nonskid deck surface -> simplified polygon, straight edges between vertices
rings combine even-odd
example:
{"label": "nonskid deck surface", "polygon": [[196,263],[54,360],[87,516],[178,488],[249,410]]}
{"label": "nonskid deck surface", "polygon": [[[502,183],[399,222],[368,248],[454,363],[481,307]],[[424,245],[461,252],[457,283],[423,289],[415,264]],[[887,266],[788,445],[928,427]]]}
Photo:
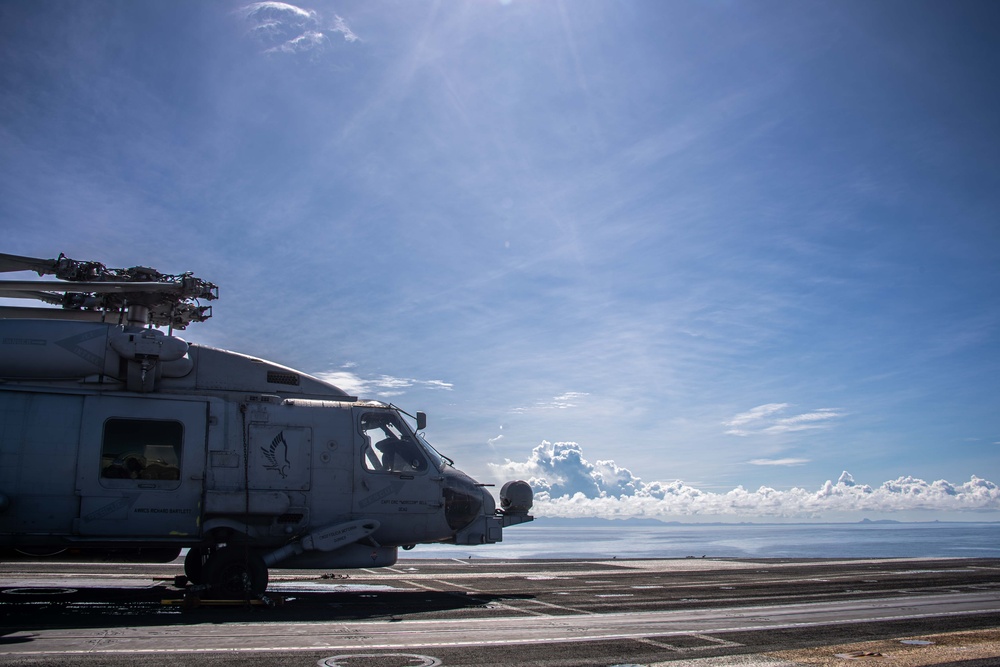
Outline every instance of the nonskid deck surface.
{"label": "nonskid deck surface", "polygon": [[840,664],[852,652],[872,654],[862,658],[897,665],[959,664],[966,667],[1000,662],[1000,561],[993,559],[796,560],[694,559],[668,560],[506,560],[456,558],[402,560],[392,568],[333,571],[272,570],[267,596],[274,605],[193,606],[173,581],[182,571],[181,564],[128,564],[7,562],[0,564],[0,663],[80,665],[197,664],[239,665],[266,657],[267,664],[390,667],[415,665],[657,665],[759,665]]}

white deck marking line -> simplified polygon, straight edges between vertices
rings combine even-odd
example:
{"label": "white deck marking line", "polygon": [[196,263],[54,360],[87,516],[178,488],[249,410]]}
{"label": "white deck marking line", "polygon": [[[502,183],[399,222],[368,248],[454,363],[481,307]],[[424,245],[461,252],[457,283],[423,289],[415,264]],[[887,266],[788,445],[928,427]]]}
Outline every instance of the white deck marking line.
{"label": "white deck marking line", "polygon": [[743,646],[743,644],[700,633],[690,633],[689,636],[720,645],[724,647],[738,647]]}
{"label": "white deck marking line", "polygon": [[[595,613],[558,605],[537,600],[523,600],[527,602],[571,612],[582,615],[592,615]],[[498,607],[509,609],[513,611],[540,616],[550,616],[552,615],[500,602],[491,602]],[[438,579],[434,581],[444,586],[452,586],[479,595],[493,595],[483,592],[476,588],[466,586],[452,582]]]}
{"label": "white deck marking line", "polygon": [[650,645],[667,650],[673,652],[680,652],[682,649],[674,645],[656,641],[648,638],[638,638],[634,641]]}
{"label": "white deck marking line", "polygon": [[699,639],[709,643],[702,646],[682,647],[667,643],[654,640],[648,637],[636,639],[636,641],[679,653],[683,653],[712,650],[722,647],[729,648],[735,648],[744,646],[743,644],[711,636],[698,633],[689,633],[687,636]]}
{"label": "white deck marking line", "polygon": [[[505,609],[515,612],[529,614],[539,616],[549,616],[551,615],[527,609],[523,609],[500,602],[493,601],[488,603],[498,608]],[[439,584],[450,586],[455,586],[477,595],[489,595],[480,592],[475,589],[447,582],[436,580]],[[411,583],[432,592],[456,593],[453,591],[444,591],[419,584],[415,582],[407,581],[403,583]]]}
{"label": "white deck marking line", "polygon": [[410,580],[400,580],[401,583],[407,584],[427,591],[436,592],[445,592],[436,588]]}
{"label": "white deck marking line", "polygon": [[554,618],[551,614],[547,614],[543,612],[513,606],[509,604],[500,602],[493,602],[489,604],[496,605],[496,607],[519,613],[526,614],[538,617]]}
{"label": "white deck marking line", "polygon": [[451,586],[467,591],[473,592],[479,594],[483,593],[479,589],[447,581],[440,579],[436,579],[431,581],[433,581],[444,586]]}
{"label": "white deck marking line", "polygon": [[574,608],[560,605],[535,599],[528,599],[523,601],[526,602],[541,605],[553,608],[572,612],[577,615],[596,615],[596,613],[588,610]]}

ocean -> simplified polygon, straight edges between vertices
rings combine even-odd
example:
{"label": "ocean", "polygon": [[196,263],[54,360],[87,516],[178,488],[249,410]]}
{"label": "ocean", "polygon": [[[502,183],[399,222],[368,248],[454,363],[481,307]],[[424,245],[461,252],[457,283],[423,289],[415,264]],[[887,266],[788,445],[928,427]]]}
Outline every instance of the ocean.
{"label": "ocean", "polygon": [[689,524],[631,525],[624,522],[572,525],[567,522],[548,524],[543,520],[505,529],[503,543],[473,547],[448,545],[419,545],[411,551],[400,551],[400,558],[532,558],[536,559],[587,558],[890,558],[896,557],[919,558],[979,557],[1000,558],[1000,523],[938,523],[770,524]]}

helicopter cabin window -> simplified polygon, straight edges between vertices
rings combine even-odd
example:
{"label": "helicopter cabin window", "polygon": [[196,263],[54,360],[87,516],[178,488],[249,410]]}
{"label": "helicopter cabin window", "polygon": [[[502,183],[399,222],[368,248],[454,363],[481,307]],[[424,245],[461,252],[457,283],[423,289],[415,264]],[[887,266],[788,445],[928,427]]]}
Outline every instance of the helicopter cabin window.
{"label": "helicopter cabin window", "polygon": [[184,425],[179,421],[112,418],[105,422],[102,445],[101,477],[108,480],[115,479],[145,481],[180,481],[180,460]]}
{"label": "helicopter cabin window", "polygon": [[363,452],[363,465],[368,471],[406,474],[422,473],[427,470],[428,465],[426,457],[408,429],[400,423],[398,416],[387,412],[364,413],[361,418],[361,433],[366,437]]}

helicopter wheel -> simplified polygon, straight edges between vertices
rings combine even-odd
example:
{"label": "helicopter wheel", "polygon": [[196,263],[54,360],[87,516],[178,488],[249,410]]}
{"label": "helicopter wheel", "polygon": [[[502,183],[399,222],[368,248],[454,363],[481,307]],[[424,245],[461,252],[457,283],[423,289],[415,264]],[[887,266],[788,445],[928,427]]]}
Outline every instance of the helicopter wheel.
{"label": "helicopter wheel", "polygon": [[184,561],[184,573],[190,583],[198,585],[204,583],[204,565],[207,558],[210,553],[209,550],[204,548],[193,547],[189,549]]}
{"label": "helicopter wheel", "polygon": [[214,551],[204,563],[203,579],[211,586],[210,595],[217,599],[246,599],[259,596],[265,592],[268,582],[267,568],[263,560],[257,553],[235,546],[230,546]]}

